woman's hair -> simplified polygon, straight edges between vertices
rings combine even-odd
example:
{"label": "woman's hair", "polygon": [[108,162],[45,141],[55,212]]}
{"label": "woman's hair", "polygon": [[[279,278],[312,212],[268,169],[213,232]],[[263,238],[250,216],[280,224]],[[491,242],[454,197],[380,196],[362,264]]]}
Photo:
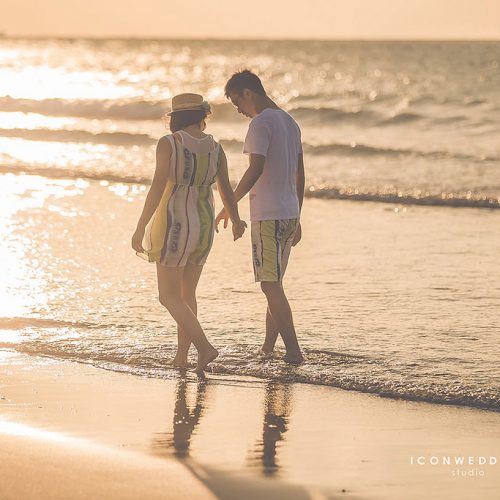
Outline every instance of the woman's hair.
{"label": "woman's hair", "polygon": [[174,133],[179,130],[181,130],[191,125],[198,124],[207,117],[207,112],[204,110],[188,110],[184,111],[176,111],[171,114],[169,122],[169,127],[172,133]]}

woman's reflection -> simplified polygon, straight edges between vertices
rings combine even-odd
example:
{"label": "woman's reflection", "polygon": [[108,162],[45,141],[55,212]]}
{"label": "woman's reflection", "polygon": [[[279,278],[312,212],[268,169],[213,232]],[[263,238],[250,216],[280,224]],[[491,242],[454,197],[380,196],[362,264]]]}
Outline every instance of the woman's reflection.
{"label": "woman's reflection", "polygon": [[157,438],[154,443],[160,448],[160,451],[172,453],[179,458],[184,458],[189,455],[189,451],[191,436],[201,417],[203,412],[207,385],[206,381],[199,381],[197,384],[196,397],[194,406],[191,410],[188,403],[188,383],[187,378],[183,377],[178,380],[176,390],[176,400],[174,409],[173,424],[173,435],[169,432],[165,438]]}

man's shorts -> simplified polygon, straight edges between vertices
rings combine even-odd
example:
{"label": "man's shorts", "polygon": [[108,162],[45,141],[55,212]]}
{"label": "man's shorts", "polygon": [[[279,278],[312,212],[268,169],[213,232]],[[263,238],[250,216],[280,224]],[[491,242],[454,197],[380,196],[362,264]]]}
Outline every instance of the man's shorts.
{"label": "man's shorts", "polygon": [[251,228],[252,254],[255,279],[256,282],[278,282],[282,281],[288,261],[294,237],[299,224],[299,219],[286,219],[280,220],[251,221]]}

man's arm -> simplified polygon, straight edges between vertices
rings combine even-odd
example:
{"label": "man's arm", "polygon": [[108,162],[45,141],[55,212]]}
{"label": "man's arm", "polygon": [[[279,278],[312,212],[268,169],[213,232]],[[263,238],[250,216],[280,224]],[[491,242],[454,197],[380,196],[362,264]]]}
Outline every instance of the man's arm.
{"label": "man's arm", "polygon": [[[265,161],[265,156],[251,153],[250,155],[249,166],[237,186],[234,192],[234,196],[237,203],[247,194],[257,181],[262,174]],[[217,231],[218,223],[222,220],[224,220],[224,228],[227,228],[229,215],[225,209],[223,208],[217,216],[215,222]]]}
{"label": "man's arm", "polygon": [[301,152],[298,156],[298,165],[296,177],[296,189],[299,202],[299,207],[301,211],[303,202],[305,186],[305,176],[303,156]]}
{"label": "man's arm", "polygon": [[263,171],[265,160],[265,156],[251,153],[250,156],[249,166],[237,186],[234,192],[235,198],[237,202],[241,200],[251,189],[257,181],[261,175]]}
{"label": "man's arm", "polygon": [[[221,160],[216,177],[218,190],[222,200],[225,212],[227,213],[233,224],[233,235],[235,240],[242,236],[246,227],[246,223],[240,219],[236,200],[229,180],[227,162],[225,154],[221,146],[220,150]],[[218,233],[218,229],[216,226],[216,230]]]}
{"label": "man's arm", "polygon": [[[298,156],[298,165],[296,177],[296,188],[299,204],[299,209],[301,213],[301,211],[303,202],[305,186],[305,172],[303,159],[303,155],[301,152]],[[292,245],[293,246],[298,244],[302,237],[302,231],[300,221],[298,225]]]}

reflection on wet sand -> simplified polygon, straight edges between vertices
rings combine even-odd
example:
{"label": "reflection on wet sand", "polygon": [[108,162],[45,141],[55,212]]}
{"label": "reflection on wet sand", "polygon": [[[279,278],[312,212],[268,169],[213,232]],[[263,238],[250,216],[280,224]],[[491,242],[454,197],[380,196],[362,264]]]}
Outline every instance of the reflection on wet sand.
{"label": "reflection on wet sand", "polygon": [[[292,389],[290,385],[269,382],[265,387],[263,401],[264,405],[262,438],[250,449],[247,465],[253,474],[233,469],[232,464],[227,467],[221,467],[215,464],[217,457],[212,455],[200,457],[200,449],[191,450],[191,440],[196,427],[200,422],[207,405],[206,395],[211,391],[208,387],[216,388],[206,380],[198,381],[196,385],[196,397],[193,393],[193,384],[183,375],[177,382],[173,421],[173,432],[157,434],[153,441],[153,449],[157,455],[177,457],[199,481],[203,483],[220,500],[252,500],[256,498],[302,500],[311,498],[310,492],[305,487],[282,481],[278,472],[281,467],[278,458],[280,447],[278,442],[283,440],[283,435],[287,430],[292,406],[291,401]],[[214,433],[213,438],[220,447],[224,433]],[[247,429],[243,423],[237,426],[243,434]],[[224,442],[230,447],[234,441],[229,439]],[[234,450],[225,450],[228,455],[234,455]],[[255,471],[265,477],[255,477]],[[332,498],[326,494],[320,498]],[[255,418],[260,419],[261,415],[256,414]],[[258,391],[259,398],[263,392]]]}
{"label": "reflection on wet sand", "polygon": [[200,380],[197,384],[194,407],[190,408],[188,401],[188,382],[185,377],[181,377],[177,382],[175,403],[173,421],[173,433],[166,433],[158,435],[154,440],[153,446],[158,454],[173,454],[180,459],[189,456],[189,449],[192,434],[200,419],[204,408],[204,402],[207,388],[207,384],[205,380]]}
{"label": "reflection on wet sand", "polygon": [[266,385],[264,401],[264,411],[262,439],[258,441],[251,453],[250,462],[253,467],[260,463],[265,476],[273,476],[278,472],[280,467],[278,457],[279,445],[277,444],[285,438],[283,436],[287,429],[292,406],[292,386],[284,384],[270,382]]}
{"label": "reflection on wet sand", "polygon": [[[269,382],[265,387],[263,402],[263,419],[262,436],[249,452],[248,466],[253,469],[260,469],[265,476],[273,476],[279,471],[280,465],[278,456],[281,443],[287,430],[292,407],[292,386],[285,384]],[[196,385],[196,396],[189,389],[189,385],[193,384],[183,375],[177,382],[173,421],[173,431],[159,434],[153,439],[153,447],[156,453],[162,455],[173,455],[179,458],[187,458],[190,454],[191,439],[196,427],[199,423],[205,409],[208,384],[207,380],[198,381]]]}

